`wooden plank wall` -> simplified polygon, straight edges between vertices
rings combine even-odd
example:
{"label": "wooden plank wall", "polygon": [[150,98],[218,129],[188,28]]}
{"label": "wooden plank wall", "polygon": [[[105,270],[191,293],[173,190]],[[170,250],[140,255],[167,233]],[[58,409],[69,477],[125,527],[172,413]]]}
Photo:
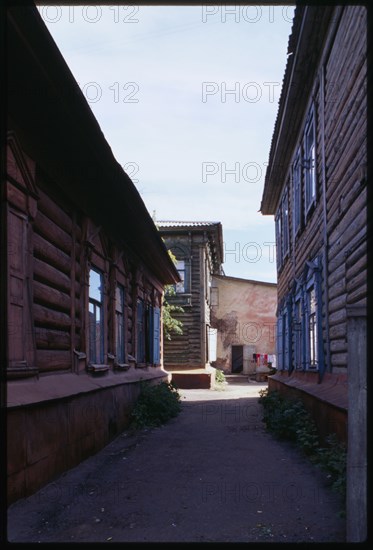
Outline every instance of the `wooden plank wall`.
{"label": "wooden plank wall", "polygon": [[[204,363],[201,355],[201,289],[203,286],[201,279],[202,270],[200,256],[200,246],[203,241],[200,235],[192,233],[190,237],[190,244],[189,249],[191,257],[191,295],[192,307],[188,306],[184,307],[184,313],[175,313],[174,317],[183,323],[183,334],[173,336],[171,341],[164,340],[164,354],[165,366],[179,367],[204,367]],[[173,238],[164,238],[168,248],[172,248]]]}
{"label": "wooden plank wall", "polygon": [[332,368],[347,367],[347,339],[346,304],[366,305],[367,279],[366,228],[367,219],[366,204],[366,176],[364,166],[367,160],[366,141],[367,106],[366,101],[366,44],[364,32],[366,20],[364,6],[345,6],[338,31],[325,71],[326,89],[325,131],[327,183],[327,210],[329,249],[328,254],[329,315],[331,358]]}
{"label": "wooden plank wall", "polygon": [[[366,227],[367,220],[366,203],[367,199],[365,166],[367,161],[366,140],[367,125],[366,82],[366,43],[364,39],[366,16],[364,7],[345,6],[339,26],[325,69],[325,132],[324,136],[325,150],[328,257],[328,272],[330,359],[333,370],[347,367],[347,343],[346,304],[366,305],[367,283]],[[292,201],[293,193],[290,166],[287,178],[289,189],[289,230],[291,246],[290,254],[279,273],[278,282],[278,293],[279,301],[289,293],[293,280],[302,274],[306,262],[322,252],[323,243],[322,128],[320,113],[322,109],[319,78],[315,80],[311,95],[315,100],[316,116],[317,197],[316,208],[298,237],[294,240],[292,223],[293,207]],[[326,297],[324,280],[323,285],[323,320],[324,342],[326,341]],[[302,140],[306,111],[294,152]]]}
{"label": "wooden plank wall", "polygon": [[62,207],[61,202],[54,200],[40,187],[39,192],[38,210],[34,221],[33,248],[33,290],[35,335],[36,345],[36,363],[40,372],[51,371],[68,370],[72,369],[72,348],[80,349],[81,310],[80,301],[80,281],[81,269],[79,261],[81,254],[81,229],[78,224],[74,222],[72,213]]}
{"label": "wooden plank wall", "polygon": [[[74,370],[74,350],[86,351],[86,340],[84,324],[85,306],[85,296],[84,275],[87,256],[83,242],[88,236],[84,234],[83,224],[77,212],[67,206],[60,197],[52,197],[45,185],[38,190],[39,196],[38,209],[33,226],[33,309],[36,349],[36,365],[41,373]],[[146,300],[160,307],[162,287],[145,268],[141,266],[141,285],[136,284],[136,272],[140,266],[128,251],[122,253],[119,261],[113,263],[113,258],[118,258],[121,251],[112,243],[106,247],[112,251],[110,261],[102,247],[99,234],[103,232],[89,221],[89,225],[93,233],[97,232],[92,258],[95,265],[107,275],[106,304],[105,352],[115,353],[115,339],[114,332],[115,316],[114,305],[116,280],[125,287],[126,354],[136,356],[136,305],[137,295],[143,296],[146,287]]]}

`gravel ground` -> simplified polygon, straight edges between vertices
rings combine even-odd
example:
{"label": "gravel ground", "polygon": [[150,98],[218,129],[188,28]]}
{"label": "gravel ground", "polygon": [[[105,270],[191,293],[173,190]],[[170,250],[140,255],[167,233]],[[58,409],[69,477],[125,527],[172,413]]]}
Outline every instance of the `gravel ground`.
{"label": "gravel ground", "polygon": [[277,441],[265,431],[261,418],[261,407],[258,403],[258,392],[267,385],[248,381],[246,377],[231,376],[222,390],[181,390],[182,410],[179,416],[161,427],[134,433],[125,431],[97,454],[83,462],[34,494],[11,505],[8,510],[8,542],[281,542],[345,542],[345,521],[341,516],[342,503],[327,485],[327,477],[289,444]]}

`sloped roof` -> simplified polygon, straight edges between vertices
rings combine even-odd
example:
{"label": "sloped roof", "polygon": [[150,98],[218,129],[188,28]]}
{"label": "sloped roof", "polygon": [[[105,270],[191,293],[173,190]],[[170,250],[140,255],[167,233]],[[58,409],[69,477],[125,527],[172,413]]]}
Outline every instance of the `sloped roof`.
{"label": "sloped roof", "polygon": [[155,224],[162,228],[173,227],[198,227],[213,226],[218,224],[221,222],[213,221],[166,221],[156,220]]}
{"label": "sloped roof", "polygon": [[319,61],[325,37],[333,11],[334,6],[308,5],[298,5],[295,10],[291,34],[288,43],[288,57],[285,70],[277,115],[273,133],[260,210],[263,215],[274,214],[279,200],[288,168],[291,161],[291,157],[312,87],[312,83]]}
{"label": "sloped roof", "polygon": [[158,227],[160,232],[164,235],[174,235],[178,233],[187,233],[192,232],[196,233],[201,232],[207,232],[213,255],[214,260],[216,267],[220,269],[224,256],[222,226],[221,222],[211,221],[200,221],[160,220],[156,220],[155,223]]}
{"label": "sloped roof", "polygon": [[110,237],[121,247],[127,248],[148,267],[161,283],[168,284],[181,280],[162,239],[136,187],[115,158],[111,149],[85,97],[42,19],[35,5],[15,5],[7,9],[7,80],[8,92],[7,101],[8,129],[14,131],[19,139],[26,154],[36,161],[38,167],[48,178],[75,205],[98,225],[102,225]]}

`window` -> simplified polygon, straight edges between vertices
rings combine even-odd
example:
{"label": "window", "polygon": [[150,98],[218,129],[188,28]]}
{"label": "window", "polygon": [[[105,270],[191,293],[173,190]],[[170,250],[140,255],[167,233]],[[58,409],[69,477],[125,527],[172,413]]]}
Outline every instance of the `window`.
{"label": "window", "polygon": [[286,188],[282,200],[282,205],[281,209],[282,213],[282,258],[285,259],[289,252],[289,220],[288,197],[288,192]]}
{"label": "window", "polygon": [[186,278],[185,276],[186,272],[185,265],[185,261],[181,260],[177,262],[176,267],[179,273],[181,280],[181,282],[176,283],[175,287],[176,293],[184,293],[186,292],[185,287],[185,282]]}
{"label": "window", "polygon": [[153,345],[152,362],[156,365],[160,364],[160,351],[161,339],[160,341],[161,333],[160,308],[154,306],[153,313]]}
{"label": "window", "polygon": [[145,358],[146,360],[145,353],[146,353],[145,348],[145,313],[144,302],[140,299],[137,303],[137,329],[136,333],[137,339],[137,363],[145,363]]}
{"label": "window", "polygon": [[285,259],[289,253],[289,218],[288,197],[288,193],[287,188],[285,188],[276,216],[275,220],[276,236],[276,248],[277,268],[278,272],[281,268]]}
{"label": "window", "polygon": [[281,209],[279,209],[275,219],[276,241],[276,256],[277,268],[278,272],[281,268],[282,264],[282,230],[281,213]]}
{"label": "window", "polygon": [[280,311],[277,321],[277,336],[276,340],[277,344],[277,364],[279,370],[292,370],[292,318],[291,312],[292,310],[292,297],[288,296],[285,303]]}
{"label": "window", "polygon": [[277,320],[277,333],[276,337],[277,349],[277,362],[278,370],[282,370],[284,369],[283,346],[283,318],[282,314],[280,314]]}
{"label": "window", "polygon": [[103,302],[103,276],[101,272],[95,269],[91,269],[89,275],[89,358],[91,363],[99,364],[104,362],[104,335]]}
{"label": "window", "polygon": [[309,315],[308,320],[309,351],[309,369],[318,369],[318,350],[317,309],[317,303],[316,296],[315,287],[312,287],[308,292],[308,307]]}
{"label": "window", "polygon": [[304,137],[304,157],[303,162],[304,174],[305,196],[305,215],[307,215],[311,207],[316,200],[316,142],[315,121],[314,106],[312,106],[306,122]]}
{"label": "window", "polygon": [[301,152],[300,147],[297,152],[293,163],[292,170],[293,192],[293,216],[292,220],[293,224],[293,233],[295,237],[301,227],[302,219],[302,198],[301,175],[301,166],[300,162]]}
{"label": "window", "polygon": [[301,298],[297,298],[295,302],[294,307],[294,323],[293,327],[294,335],[294,368],[297,370],[303,370],[303,330],[302,313],[303,315],[302,307],[302,303]]}
{"label": "window", "polygon": [[283,369],[288,371],[289,367],[289,357],[290,353],[289,336],[290,332],[289,321],[288,313],[285,311],[283,314]]}
{"label": "window", "polygon": [[124,307],[124,298],[125,294],[123,285],[117,284],[116,288],[115,299],[115,325],[116,347],[116,359],[118,363],[125,363],[125,330]]}
{"label": "window", "polygon": [[302,318],[301,324],[302,328],[301,350],[302,360],[302,368],[308,370],[316,370],[322,375],[325,369],[322,324],[322,290],[321,267],[321,258],[316,258],[311,262],[307,262],[307,267],[304,278],[305,282],[303,283]]}
{"label": "window", "polygon": [[149,304],[144,304],[143,300],[139,300],[137,304],[137,363],[152,363],[156,365],[160,364],[160,340],[161,332],[160,309]]}

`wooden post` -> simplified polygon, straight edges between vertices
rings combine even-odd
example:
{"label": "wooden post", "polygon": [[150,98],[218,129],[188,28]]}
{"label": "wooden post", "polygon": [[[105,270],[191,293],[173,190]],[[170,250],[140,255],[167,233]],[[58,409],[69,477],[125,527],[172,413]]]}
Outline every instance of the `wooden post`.
{"label": "wooden post", "polygon": [[367,534],[367,357],[366,348],[367,344],[366,323],[366,308],[351,305],[347,307],[348,360],[348,442],[347,465],[347,493],[346,497],[347,513],[347,542],[362,542],[366,540]]}

